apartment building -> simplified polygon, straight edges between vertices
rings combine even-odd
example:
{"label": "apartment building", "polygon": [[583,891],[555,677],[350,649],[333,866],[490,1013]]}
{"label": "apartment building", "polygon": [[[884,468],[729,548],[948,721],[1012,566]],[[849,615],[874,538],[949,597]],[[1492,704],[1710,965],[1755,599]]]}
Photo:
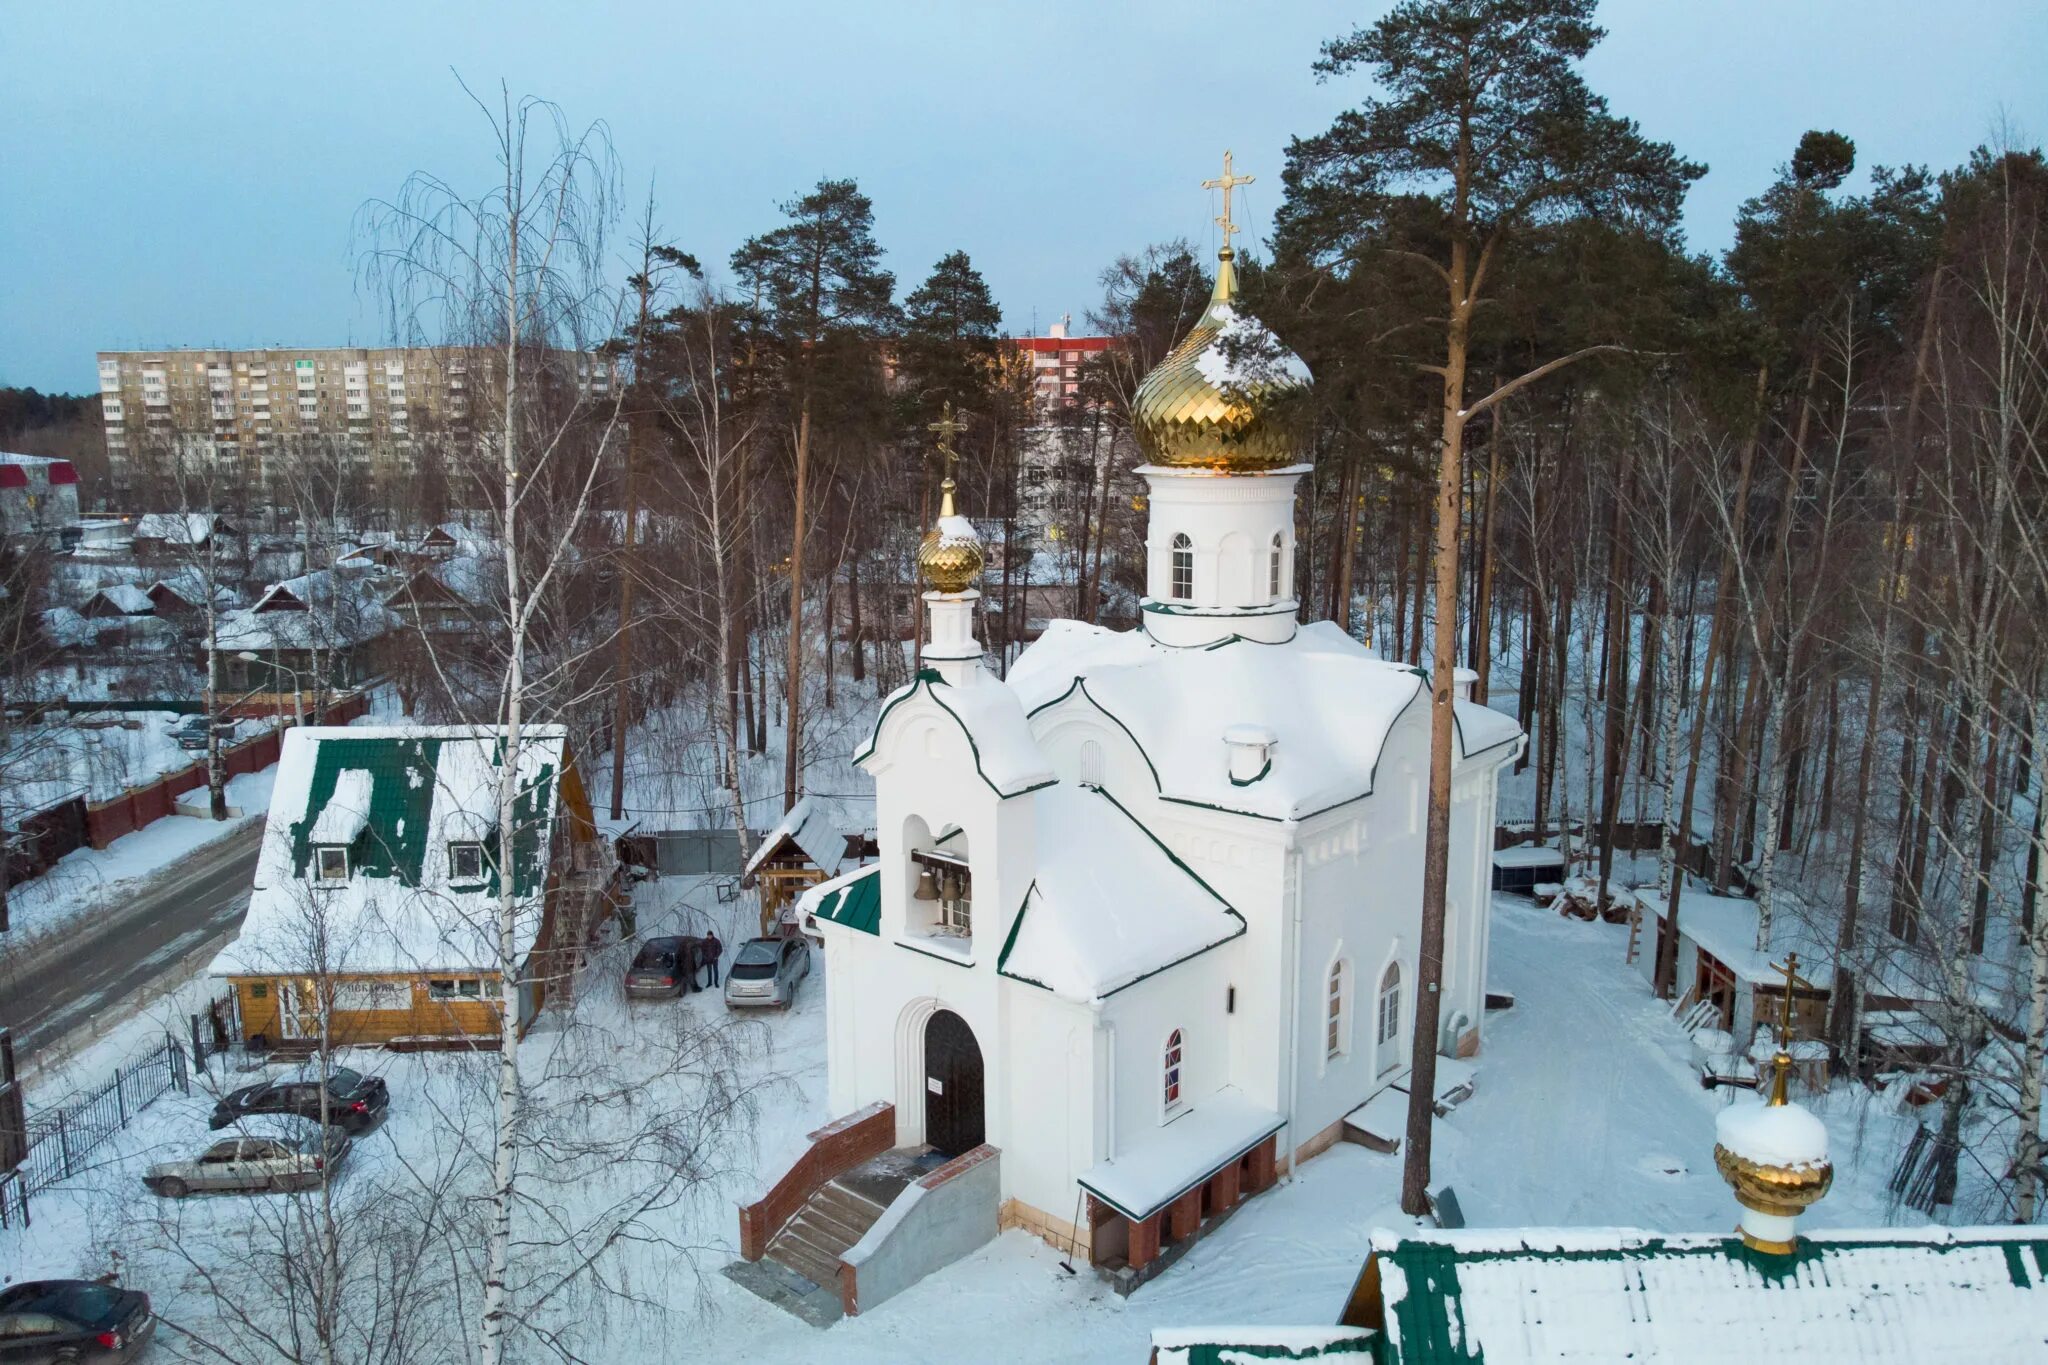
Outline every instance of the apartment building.
{"label": "apartment building", "polygon": [[[417,461],[424,441],[439,440],[458,450],[466,447],[502,376],[502,355],[490,349],[333,347],[242,350],[178,349],[98,353],[98,366],[111,479],[117,502],[133,497],[153,459],[203,460],[231,472],[248,491],[272,490],[296,454],[317,441],[324,450],[339,451],[366,475],[403,471]],[[610,396],[617,381],[616,362],[606,356],[562,357],[582,397]]]}
{"label": "apartment building", "polygon": [[1034,402],[1041,420],[1048,420],[1062,405],[1079,401],[1080,369],[1086,358],[1107,350],[1115,344],[1113,338],[1102,336],[1068,336],[1070,319],[1064,318],[1050,327],[1049,335],[1013,338],[1011,344],[1029,356],[1032,368],[1032,387]]}

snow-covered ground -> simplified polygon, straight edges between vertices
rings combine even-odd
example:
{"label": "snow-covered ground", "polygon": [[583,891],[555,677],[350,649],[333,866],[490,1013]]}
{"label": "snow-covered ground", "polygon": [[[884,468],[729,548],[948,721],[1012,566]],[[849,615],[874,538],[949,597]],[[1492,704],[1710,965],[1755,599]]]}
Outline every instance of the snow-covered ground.
{"label": "snow-covered ground", "polygon": [[[763,1361],[946,1362],[1011,1358],[1022,1341],[1036,1360],[1142,1361],[1150,1328],[1171,1324],[1331,1322],[1342,1305],[1375,1227],[1398,1226],[1399,1159],[1342,1144],[1242,1210],[1160,1278],[1124,1300],[1087,1272],[1067,1277],[1056,1250],[1014,1231],[869,1313],[819,1333],[716,1273],[735,1254],[735,1203],[778,1174],[825,1112],[824,993],[816,977],[790,1013],[745,1021],[721,1036],[728,1089],[759,1106],[752,1141],[703,1152],[704,1177],[646,1216],[643,1234],[621,1242],[606,1263],[609,1280],[636,1302],[580,1296],[548,1314],[586,1357],[621,1363],[671,1359],[683,1340]],[[1436,1181],[1453,1185],[1472,1226],[1625,1225],[1689,1232],[1727,1232],[1737,1211],[1711,1160],[1719,1095],[1701,1090],[1686,1061],[1688,1044],[1624,961],[1625,927],[1571,921],[1505,896],[1495,904],[1493,986],[1516,993],[1516,1008],[1490,1015],[1476,1095],[1438,1125]],[[254,1295],[255,1252],[280,1222],[281,1199],[219,1197],[160,1204],[136,1183],[143,1164],[204,1146],[207,1097],[162,1099],[108,1150],[102,1167],[38,1198],[32,1231],[0,1231],[0,1264],[16,1275],[106,1270],[117,1248],[126,1282],[149,1289],[171,1322],[209,1334],[233,1330],[190,1258],[251,1269],[232,1293]],[[448,1054],[360,1056],[393,1085],[392,1120],[361,1143],[337,1185],[391,1200],[462,1164],[461,1146],[489,1102],[471,1060]],[[580,990],[578,1039],[538,1029],[524,1055],[535,1093],[560,1095],[580,1073],[568,1061],[583,1047],[643,1068],[675,1068],[678,1040],[727,1018],[715,994],[627,1008],[616,987],[626,948],[602,952]],[[1815,1102],[1829,1126],[1839,1172],[1834,1190],[1805,1220],[1812,1227],[1879,1226],[1888,1220],[1883,1189],[1899,1122],[1878,1099],[1846,1086]],[[697,911],[744,920],[745,902],[717,902],[715,879],[667,880],[642,888],[642,932],[653,932]],[[649,1175],[625,1161],[550,1191],[556,1212],[587,1217]],[[450,1298],[449,1354],[476,1305]],[[678,1094],[702,1084],[676,1070]]]}
{"label": "snow-covered ground", "polygon": [[63,858],[44,875],[10,889],[11,926],[7,948],[18,953],[119,903],[142,883],[183,858],[259,820],[268,809],[275,766],[231,778],[226,791],[229,807],[243,813],[222,822],[184,815],[169,815],[112,842],[104,851],[84,847]]}

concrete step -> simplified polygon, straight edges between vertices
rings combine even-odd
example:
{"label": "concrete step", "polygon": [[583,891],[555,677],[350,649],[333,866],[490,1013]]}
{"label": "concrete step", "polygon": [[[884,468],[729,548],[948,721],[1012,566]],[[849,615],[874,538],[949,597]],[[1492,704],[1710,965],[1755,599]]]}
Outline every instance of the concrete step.
{"label": "concrete step", "polygon": [[820,1230],[816,1224],[800,1220],[784,1230],[783,1236],[836,1266],[838,1261],[853,1243],[847,1242],[843,1243],[838,1237]]}

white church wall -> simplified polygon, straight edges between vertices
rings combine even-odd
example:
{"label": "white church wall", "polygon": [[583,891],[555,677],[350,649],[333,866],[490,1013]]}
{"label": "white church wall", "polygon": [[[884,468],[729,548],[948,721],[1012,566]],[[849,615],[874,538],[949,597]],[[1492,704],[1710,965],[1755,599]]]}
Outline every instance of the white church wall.
{"label": "white church wall", "polygon": [[1055,1219],[1072,1222],[1076,1177],[1098,1159],[1093,1140],[1097,1128],[1096,1015],[1092,1010],[1034,986],[1004,979],[1000,999],[1004,1075],[1010,1078],[1011,1093],[1004,1141],[988,1139],[1003,1149],[1003,1197],[1016,1199]]}
{"label": "white church wall", "polygon": [[[1241,1016],[1229,1012],[1229,989],[1239,971],[1242,940],[1234,940],[1124,989],[1104,1002],[1103,1019],[1114,1031],[1115,1106],[1112,1145],[1102,1155],[1123,1151],[1195,1108],[1222,1087],[1242,1081],[1232,1065],[1232,1037]],[[1181,1032],[1180,1106],[1169,1112],[1165,1102],[1165,1053],[1170,1036],[1177,1030]],[[1246,993],[1239,991],[1240,1009]]]}
{"label": "white church wall", "polygon": [[[1405,1069],[1414,1016],[1414,990],[1424,862],[1423,787],[1427,764],[1427,713],[1415,707],[1397,723],[1384,746],[1372,795],[1306,823],[1298,836],[1303,890],[1299,989],[1292,1023],[1297,1040],[1295,1126],[1287,1141],[1296,1147],[1309,1142]],[[1386,1046],[1377,1039],[1378,988],[1389,962],[1400,965],[1400,1030]],[[1331,1057],[1327,1047],[1330,969],[1341,960],[1346,972],[1338,1054]]]}

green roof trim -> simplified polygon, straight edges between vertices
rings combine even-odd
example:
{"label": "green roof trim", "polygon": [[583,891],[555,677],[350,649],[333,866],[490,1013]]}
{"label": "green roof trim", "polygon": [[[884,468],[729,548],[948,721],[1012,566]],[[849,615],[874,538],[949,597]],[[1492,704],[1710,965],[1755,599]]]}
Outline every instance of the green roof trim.
{"label": "green roof trim", "polygon": [[876,863],[853,877],[845,884],[827,893],[813,913],[818,917],[867,934],[879,936],[880,908],[880,864]]}
{"label": "green roof trim", "polygon": [[1377,1334],[1366,1328],[1333,1334],[1333,1339],[1322,1342],[1291,1344],[1249,1337],[1242,1339],[1230,1337],[1227,1332],[1208,1328],[1214,1339],[1200,1342],[1184,1341],[1161,1343],[1155,1337],[1155,1354],[1161,1361],[1171,1359],[1175,1365],[1227,1365],[1249,1360],[1298,1361],[1371,1361],[1376,1359]]}
{"label": "green roof trim", "polygon": [[978,775],[997,797],[1005,800],[1053,785],[1058,779],[1053,778],[1008,792],[997,786],[982,767],[980,750],[971,729],[953,708],[948,706],[935,689],[939,686],[950,686],[940,674],[930,669],[920,669],[912,682],[892,695],[879,713],[866,743],[853,757],[854,764],[861,765],[874,754],[883,727],[892,711],[923,688],[932,701],[953,718],[968,741]]}

